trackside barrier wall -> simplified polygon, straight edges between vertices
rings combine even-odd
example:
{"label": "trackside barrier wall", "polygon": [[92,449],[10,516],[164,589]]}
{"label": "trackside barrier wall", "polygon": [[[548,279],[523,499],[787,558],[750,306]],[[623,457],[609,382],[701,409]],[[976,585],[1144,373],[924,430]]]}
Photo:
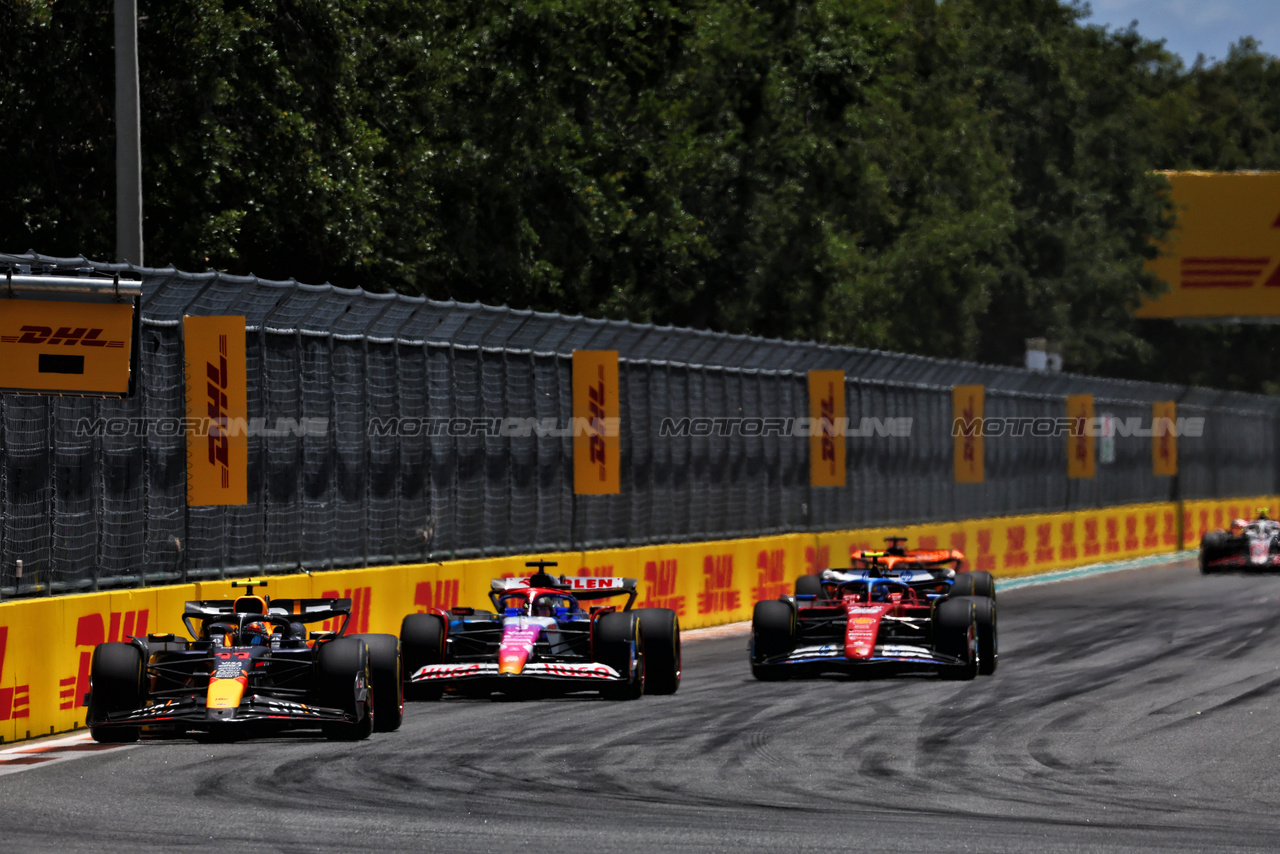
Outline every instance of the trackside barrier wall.
{"label": "trackside barrier wall", "polygon": [[[218,579],[555,551],[575,551],[842,530],[1276,492],[1280,487],[1280,398],[1074,375],[561,315],[245,277],[99,264],[84,259],[0,254],[0,267],[75,274],[93,271],[141,279],[139,360],[135,394],[123,401],[0,394],[0,598],[79,593]],[[247,423],[260,426],[247,439],[247,500],[243,506],[187,506],[186,395],[184,386],[183,316],[244,317]],[[620,493],[574,496],[571,436],[543,432],[490,430],[497,423],[570,425],[572,353],[577,349],[618,352],[620,429]],[[985,387],[985,416],[1025,424],[1064,418],[1067,395],[1092,394],[1095,412],[1122,426],[1092,479],[1068,478],[1066,435],[1017,429],[985,437],[985,482],[955,483],[952,388],[967,383]],[[843,370],[845,411],[853,429],[845,438],[846,474],[843,486],[811,486],[809,436],[765,427],[810,417],[808,372]],[[1175,401],[1177,416],[1202,420],[1203,435],[1178,437],[1178,477],[1154,475],[1149,431],[1156,401]]]}
{"label": "trackside barrier wall", "polygon": [[[560,570],[569,575],[634,577],[641,581],[637,607],[667,607],[676,610],[685,629],[749,620],[756,601],[790,593],[798,575],[846,565],[850,548],[880,548],[888,534],[905,534],[913,545],[964,548],[972,567],[1007,577],[1178,550],[1178,504],[1165,503],[939,524],[579,552],[544,553],[536,557],[559,561]],[[5,742],[83,727],[91,654],[96,644],[159,631],[186,636],[180,617],[185,600],[229,597],[232,592],[226,580],[16,601],[0,604],[0,738]],[[266,592],[277,597],[349,597],[354,601],[350,631],[396,633],[405,614],[459,605],[488,606],[489,579],[526,575],[525,556],[504,557],[272,577]],[[1276,510],[1280,496],[1189,502],[1182,507],[1183,543],[1196,544],[1205,531],[1220,528],[1264,505]]]}

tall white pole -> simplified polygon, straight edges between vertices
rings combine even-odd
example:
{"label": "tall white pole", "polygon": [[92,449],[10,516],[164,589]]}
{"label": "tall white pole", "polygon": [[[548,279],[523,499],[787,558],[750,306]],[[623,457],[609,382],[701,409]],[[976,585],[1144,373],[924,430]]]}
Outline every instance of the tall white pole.
{"label": "tall white pole", "polygon": [[115,28],[115,60],[117,235],[117,260],[143,266],[142,205],[139,96],[137,39],[137,0],[115,0],[114,20]]}

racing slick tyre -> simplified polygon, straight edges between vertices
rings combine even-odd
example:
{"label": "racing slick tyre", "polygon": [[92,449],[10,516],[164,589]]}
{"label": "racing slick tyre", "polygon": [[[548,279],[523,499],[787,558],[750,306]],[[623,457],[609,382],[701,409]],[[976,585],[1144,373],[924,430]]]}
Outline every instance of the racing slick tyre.
{"label": "racing slick tyre", "polygon": [[445,624],[443,618],[435,614],[410,614],[403,619],[400,634],[400,639],[403,662],[404,695],[406,699],[417,701],[429,701],[440,700],[444,689],[438,685],[410,682],[414,673],[423,666],[444,663],[445,645]]}
{"label": "racing slick tyre", "polygon": [[971,572],[960,572],[956,574],[950,593],[951,596],[973,596],[984,597],[994,600],[996,597],[994,580],[990,573],[985,571],[975,571]]}
{"label": "racing slick tyre", "polygon": [[662,608],[646,608],[632,611],[638,617],[644,645],[645,693],[656,695],[668,695],[676,693],[680,683],[682,666],[679,618],[674,610]]}
{"label": "racing slick tyre", "polygon": [[814,596],[822,599],[823,593],[821,579],[818,575],[801,575],[795,582],[794,594],[797,596]]}
{"label": "racing slick tyre", "polygon": [[644,692],[646,659],[641,622],[636,612],[617,612],[603,615],[595,624],[593,642],[594,660],[608,665],[625,677],[624,681],[610,683],[602,687],[601,695],[608,700],[637,700]]}
{"label": "racing slick tyre", "polygon": [[402,677],[400,642],[394,634],[361,634],[350,636],[363,640],[368,647],[374,704],[376,711],[374,724],[376,732],[391,732],[400,729],[403,718],[404,684]]}
{"label": "racing slick tyre", "polygon": [[975,597],[974,601],[978,652],[978,674],[983,675],[991,675],[996,669],[998,662],[998,644],[996,618],[996,605],[993,600],[982,597]]}
{"label": "racing slick tyre", "polygon": [[939,604],[934,612],[933,627],[935,645],[939,653],[960,659],[962,664],[943,667],[941,673],[946,678],[969,681],[977,676],[979,664],[976,602],[980,597],[950,597]]}
{"label": "racing slick tyre", "polygon": [[353,741],[368,738],[373,729],[376,700],[372,687],[369,649],[364,641],[354,636],[326,642],[320,648],[317,658],[317,691],[320,705],[340,709],[353,718],[356,722],[326,723],[322,725],[323,734],[328,740]]}
{"label": "racing slick tyre", "polygon": [[144,670],[141,651],[131,643],[111,642],[99,644],[94,650],[91,661],[90,692],[87,720],[93,740],[100,743],[127,743],[139,741],[141,727],[117,727],[97,726],[109,713],[141,709],[145,698],[142,683]]}
{"label": "racing slick tyre", "polygon": [[1226,531],[1212,531],[1204,534],[1201,543],[1199,557],[1200,571],[1204,574],[1210,574],[1217,571],[1208,563],[1221,557],[1226,553],[1229,536]]}
{"label": "racing slick tyre", "polygon": [[779,681],[787,679],[786,666],[762,664],[764,659],[788,653],[794,648],[796,631],[796,610],[787,602],[776,600],[769,600],[756,603],[753,613],[751,649],[752,676],[761,681]]}

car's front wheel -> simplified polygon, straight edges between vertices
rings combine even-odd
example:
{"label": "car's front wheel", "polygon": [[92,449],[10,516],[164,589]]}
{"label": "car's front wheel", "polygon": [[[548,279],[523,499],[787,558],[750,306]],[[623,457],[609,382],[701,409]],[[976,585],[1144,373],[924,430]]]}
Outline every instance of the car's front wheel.
{"label": "car's front wheel", "polygon": [[342,710],[351,719],[345,722],[330,722],[322,725],[323,734],[330,740],[351,741],[368,738],[374,727],[375,704],[368,648],[362,639],[351,637],[326,642],[320,648],[317,659],[318,698],[321,705]]}
{"label": "car's front wheel", "polygon": [[361,634],[349,637],[362,639],[368,648],[374,705],[376,709],[375,730],[379,732],[391,732],[399,729],[403,719],[404,686],[402,674],[400,640],[393,634]]}
{"label": "car's front wheel", "polygon": [[137,710],[144,703],[142,652],[131,643],[111,642],[98,645],[92,654],[89,705],[86,717],[91,737],[99,743],[127,743],[139,741],[140,726],[100,726],[111,713]]}
{"label": "car's front wheel", "polygon": [[636,700],[644,693],[646,660],[641,623],[636,613],[632,612],[608,613],[599,618],[594,629],[593,645],[595,660],[610,666],[623,677],[622,681],[609,683],[602,687],[601,694],[608,700]]}

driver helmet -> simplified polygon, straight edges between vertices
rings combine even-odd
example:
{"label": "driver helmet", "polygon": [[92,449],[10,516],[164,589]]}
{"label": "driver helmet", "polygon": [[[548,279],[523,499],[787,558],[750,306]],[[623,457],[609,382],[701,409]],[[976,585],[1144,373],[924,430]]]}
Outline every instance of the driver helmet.
{"label": "driver helmet", "polygon": [[270,641],[270,630],[265,622],[257,621],[253,621],[245,624],[241,632],[241,645],[248,646],[261,646],[268,645]]}
{"label": "driver helmet", "polygon": [[1257,515],[1256,517],[1257,521],[1269,521],[1268,508],[1264,507],[1261,507],[1256,510]]}

